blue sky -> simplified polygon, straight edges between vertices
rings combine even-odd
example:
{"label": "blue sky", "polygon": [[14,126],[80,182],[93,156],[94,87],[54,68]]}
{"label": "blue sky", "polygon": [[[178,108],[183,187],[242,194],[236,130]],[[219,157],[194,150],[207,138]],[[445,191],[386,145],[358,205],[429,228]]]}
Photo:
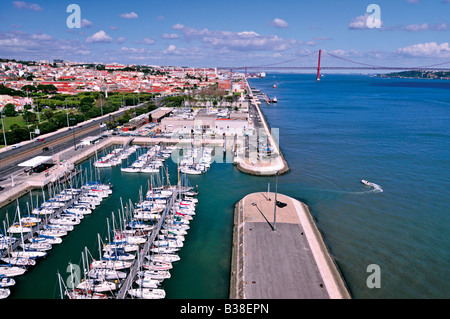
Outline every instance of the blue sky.
{"label": "blue sky", "polygon": [[[264,65],[294,59],[321,50],[351,60],[374,65],[396,65],[409,66],[426,65],[450,61],[450,0],[340,0],[316,0],[242,1],[191,0],[141,1],[45,0],[19,1],[1,0],[0,5],[0,57],[30,60],[52,60],[56,58],[73,61],[160,65],[197,66],[246,66]],[[69,15],[66,11],[67,6],[73,3],[81,7],[82,28],[68,28],[66,22]],[[372,3],[380,5],[381,28],[368,28],[366,22],[368,17],[367,6]],[[285,65],[314,65],[317,55],[313,54]],[[323,55],[323,65],[351,65],[346,62]]]}

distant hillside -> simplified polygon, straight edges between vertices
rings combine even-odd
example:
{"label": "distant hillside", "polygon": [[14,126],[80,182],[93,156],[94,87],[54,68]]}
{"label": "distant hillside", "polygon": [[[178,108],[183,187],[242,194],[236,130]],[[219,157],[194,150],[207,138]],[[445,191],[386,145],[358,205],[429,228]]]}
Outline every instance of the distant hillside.
{"label": "distant hillside", "polygon": [[385,74],[379,74],[376,76],[383,77],[388,77],[409,78],[432,79],[450,79],[450,72],[444,71],[427,71],[413,70],[411,71],[396,72]]}

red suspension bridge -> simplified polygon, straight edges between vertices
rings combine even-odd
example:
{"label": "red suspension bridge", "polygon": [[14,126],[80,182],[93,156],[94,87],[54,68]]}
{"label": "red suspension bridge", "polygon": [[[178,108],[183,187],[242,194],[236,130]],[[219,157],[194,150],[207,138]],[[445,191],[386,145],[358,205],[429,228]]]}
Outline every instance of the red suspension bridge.
{"label": "red suspension bridge", "polygon": [[[247,76],[247,72],[251,70],[261,71],[263,70],[267,71],[272,70],[317,70],[317,80],[320,80],[320,71],[323,70],[386,70],[409,71],[413,70],[416,71],[450,71],[450,61],[431,65],[411,67],[403,67],[399,66],[395,67],[391,66],[380,66],[363,63],[344,58],[322,50],[319,50],[303,56],[288,60],[266,65],[256,66],[226,67],[219,67],[218,69],[234,71],[245,71],[245,75]],[[281,65],[314,55],[314,54],[318,54],[318,62],[317,66],[279,66]],[[357,65],[349,66],[321,66],[322,53],[334,58],[348,62]]]}

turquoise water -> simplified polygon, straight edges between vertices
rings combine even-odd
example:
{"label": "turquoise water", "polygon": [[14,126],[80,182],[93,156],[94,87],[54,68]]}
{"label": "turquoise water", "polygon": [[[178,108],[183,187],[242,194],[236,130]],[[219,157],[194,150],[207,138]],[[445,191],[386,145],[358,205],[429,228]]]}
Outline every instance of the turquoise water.
{"label": "turquoise water", "polygon": [[[270,74],[264,79],[250,79],[251,85],[278,99],[278,104],[261,105],[270,127],[280,129],[280,146],[292,171],[279,177],[278,191],[299,199],[308,204],[329,247],[340,268],[354,298],[450,298],[449,274],[450,226],[448,194],[450,187],[448,147],[449,143],[450,93],[447,82],[372,78],[364,76],[328,75],[318,84],[313,75],[292,75]],[[173,265],[172,278],[163,282],[168,299],[201,298],[223,299],[228,297],[234,204],[248,193],[267,190],[269,181],[273,190],[275,179],[250,176],[239,172],[232,164],[214,163],[205,175],[190,177],[191,184],[199,187],[199,203],[183,248],[180,252],[181,261]],[[140,187],[147,191],[148,177],[142,174],[121,174],[120,167],[100,171],[103,178],[109,177],[114,186],[114,194],[107,199],[73,231],[27,274],[16,278],[17,284],[12,289],[11,298],[59,298],[59,289],[56,272],[67,278],[66,268],[69,262],[80,264],[82,251],[86,246],[94,256],[98,255],[97,232],[105,239],[106,233],[106,219],[120,208],[120,197],[124,203],[137,201]],[[381,289],[370,289],[366,286],[367,268],[371,264],[379,264],[381,271]],[[383,192],[374,192],[359,182],[363,178],[382,186]],[[176,164],[168,160],[171,183],[176,182]],[[12,218],[15,204],[0,209],[0,221],[7,211]],[[22,207],[28,196],[21,198]],[[82,165],[89,166],[89,160]]]}
{"label": "turquoise water", "polygon": [[[450,84],[446,81],[432,81],[376,78],[346,75],[328,75],[317,84],[310,75],[271,75],[263,79],[251,80],[251,85],[260,89],[271,97],[277,96],[278,104],[267,107],[264,103],[262,108],[270,127],[280,127],[280,145],[293,172],[280,178],[282,192],[304,200],[309,206],[355,298],[450,298],[449,274],[450,228],[449,200],[450,178],[449,171]],[[369,289],[366,284],[368,264],[379,264],[381,271],[381,289]],[[363,178],[382,186],[382,193],[366,192],[367,188],[359,182]]]}

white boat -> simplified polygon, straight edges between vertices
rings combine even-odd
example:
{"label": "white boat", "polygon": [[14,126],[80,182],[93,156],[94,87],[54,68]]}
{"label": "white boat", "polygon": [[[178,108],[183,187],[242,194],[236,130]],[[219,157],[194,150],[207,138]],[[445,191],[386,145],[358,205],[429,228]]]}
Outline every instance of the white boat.
{"label": "white boat", "polygon": [[38,231],[38,235],[40,236],[53,237],[62,237],[67,235],[67,231],[60,229],[55,229],[49,228],[47,229],[46,229]]}
{"label": "white boat", "polygon": [[42,258],[47,256],[47,253],[43,251],[38,251],[26,250],[24,251],[16,251],[10,252],[10,256],[13,258],[14,258],[21,259],[19,258],[28,259],[33,259]]}
{"label": "white boat", "polygon": [[116,242],[125,242],[129,244],[139,244],[137,245],[144,244],[147,240],[147,239],[143,237],[130,236],[126,236],[120,235],[118,236],[115,237],[117,238],[113,241]]}
{"label": "white boat", "polygon": [[62,243],[62,239],[60,237],[44,236],[39,236],[37,237],[33,237],[28,239],[29,244],[30,243],[45,244],[55,245],[53,244],[58,244]]}
{"label": "white boat", "polygon": [[161,280],[152,279],[148,277],[141,277],[136,280],[135,283],[141,287],[146,288],[156,288],[160,285],[161,281]]}
{"label": "white boat", "polygon": [[149,250],[152,252],[155,253],[163,253],[161,254],[170,253],[174,253],[178,252],[180,248],[174,247],[170,247],[160,246],[158,247],[153,247]]}
{"label": "white boat", "polygon": [[136,259],[136,255],[124,252],[125,251],[117,250],[109,250],[105,252],[103,256],[104,259],[108,259],[122,261],[130,261]]}
{"label": "white boat", "polygon": [[120,271],[112,269],[108,269],[97,268],[93,269],[92,269],[88,272],[88,276],[93,279],[102,280],[118,280],[125,279],[127,275],[125,272]]}
{"label": "white boat", "polygon": [[22,218],[21,217],[20,223],[23,224],[33,224],[40,223],[41,221],[41,219],[37,217],[27,216]]}
{"label": "white boat", "polygon": [[119,287],[116,283],[107,281],[101,281],[94,279],[88,279],[83,281],[75,287],[77,288],[75,289],[81,289],[90,290],[96,292],[107,292],[115,290]]}
{"label": "white boat", "polygon": [[60,217],[58,218],[53,218],[48,221],[52,224],[61,225],[67,225],[72,226],[80,224],[80,219],[73,217]]}
{"label": "white boat", "polygon": [[85,206],[79,205],[77,205],[66,209],[66,212],[75,214],[80,215],[84,215],[89,214],[93,213],[91,212],[93,211]]}
{"label": "white boat", "polygon": [[162,240],[155,240],[153,243],[155,247],[161,247],[178,248],[182,248],[183,246],[183,242],[181,241]]}
{"label": "white boat", "polygon": [[180,169],[181,172],[188,175],[201,175],[202,173],[202,171],[195,169],[183,167],[183,168]]}
{"label": "white boat", "polygon": [[168,270],[172,269],[173,265],[169,262],[163,262],[151,261],[147,263],[142,264],[144,265],[142,266],[147,270]]}
{"label": "white boat", "polygon": [[140,220],[144,221],[157,220],[161,218],[161,215],[157,213],[149,213],[141,211],[139,211],[134,213],[134,218]]}
{"label": "white boat", "polygon": [[139,288],[138,288],[134,289],[132,289],[128,290],[128,295],[129,293],[132,297],[144,299],[161,299],[165,298],[166,294],[164,290],[162,289]]}
{"label": "white boat", "polygon": [[0,276],[12,277],[21,275],[25,273],[27,271],[26,268],[21,267],[11,266],[2,265],[1,267],[0,265]]}
{"label": "white boat", "polygon": [[8,230],[8,232],[13,234],[16,233],[26,233],[30,232],[32,228],[31,227],[27,227],[23,225],[17,224],[13,224]]}
{"label": "white boat", "polygon": [[166,263],[170,263],[175,262],[180,260],[180,257],[176,254],[155,254],[153,255],[147,255],[146,258],[150,260],[150,261]]}
{"label": "white boat", "polygon": [[112,243],[104,245],[103,248],[106,251],[116,250],[120,249],[124,251],[125,252],[134,252],[139,250],[139,245],[135,244],[127,244],[126,242],[120,243],[122,242],[115,242],[117,243]]}
{"label": "white boat", "polygon": [[157,168],[150,166],[145,166],[139,171],[142,173],[159,173],[159,168]]}
{"label": "white boat", "polygon": [[11,293],[10,290],[11,289],[5,288],[0,288],[0,299],[5,299],[9,297]]}
{"label": "white boat", "polygon": [[117,270],[126,269],[131,267],[133,263],[132,261],[125,261],[105,260],[94,260],[91,264],[92,269],[93,268],[107,268]]}
{"label": "white boat", "polygon": [[1,258],[2,261],[8,264],[15,266],[23,267],[32,266],[36,265],[36,261],[33,259],[18,257],[4,257],[6,258]]}
{"label": "white boat", "polygon": [[15,280],[9,277],[4,276],[0,275],[0,288],[5,288],[10,287],[15,285]]}
{"label": "white boat", "polygon": [[184,242],[185,240],[185,236],[183,235],[172,235],[162,234],[158,234],[158,239],[161,240],[172,240]]}
{"label": "white boat", "polygon": [[22,249],[27,250],[34,250],[43,251],[47,251],[52,249],[52,245],[48,243],[38,242],[34,242],[36,243],[30,243],[22,244],[20,245]]}
{"label": "white boat", "polygon": [[147,270],[145,271],[141,271],[136,274],[140,277],[141,277],[158,280],[163,280],[171,278],[171,275],[169,271],[167,270],[151,271]]}
{"label": "white boat", "polygon": [[374,185],[374,184],[366,180],[361,180],[361,183],[365,184],[365,185],[373,187]]}
{"label": "white boat", "polygon": [[121,168],[122,173],[123,172],[130,173],[138,173],[142,170],[140,168],[134,167],[129,167],[127,168]]}
{"label": "white boat", "polygon": [[108,299],[107,295],[102,293],[93,292],[88,290],[82,289],[74,289],[72,290],[67,290],[65,294],[70,298],[68,299]]}
{"label": "white boat", "polygon": [[383,189],[377,184],[370,182],[366,180],[361,180],[361,183],[365,184],[366,186],[373,187],[374,189],[374,191],[383,192]]}
{"label": "white boat", "polygon": [[44,229],[53,229],[60,230],[68,232],[73,230],[74,228],[74,226],[72,225],[65,225],[52,224],[44,226]]}

